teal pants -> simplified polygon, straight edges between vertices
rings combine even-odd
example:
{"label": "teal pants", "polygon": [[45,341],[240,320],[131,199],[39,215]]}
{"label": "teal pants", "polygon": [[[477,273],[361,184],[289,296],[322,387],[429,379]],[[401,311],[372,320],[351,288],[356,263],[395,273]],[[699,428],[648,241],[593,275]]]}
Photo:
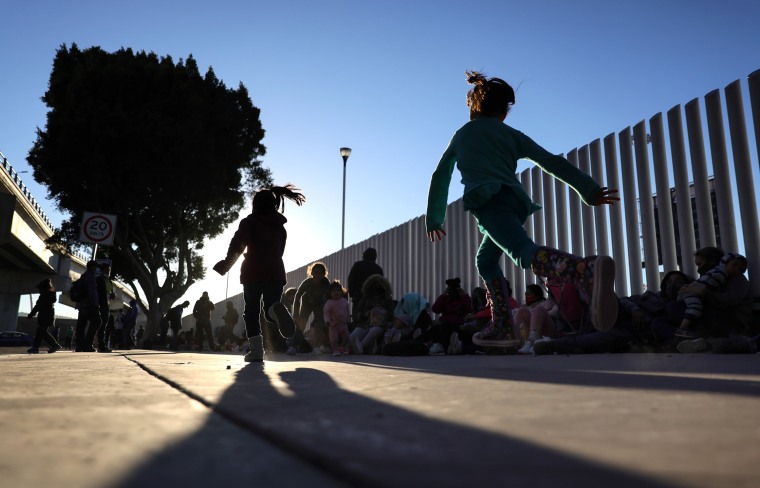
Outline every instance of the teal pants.
{"label": "teal pants", "polygon": [[477,220],[480,232],[484,235],[476,256],[476,267],[481,278],[486,282],[503,276],[503,271],[500,266],[501,255],[505,253],[515,264],[524,269],[530,269],[532,260],[539,247],[527,234],[523,226],[528,215],[522,215],[515,209],[520,206],[517,198],[512,192],[502,191],[480,207],[471,211]]}

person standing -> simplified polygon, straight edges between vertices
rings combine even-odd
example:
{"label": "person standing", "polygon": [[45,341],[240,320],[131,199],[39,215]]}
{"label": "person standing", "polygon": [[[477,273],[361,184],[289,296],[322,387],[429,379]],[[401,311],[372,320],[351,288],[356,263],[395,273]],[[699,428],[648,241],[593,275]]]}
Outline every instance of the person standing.
{"label": "person standing", "polygon": [[[177,351],[179,343],[179,334],[182,326],[181,321],[183,312],[185,308],[189,307],[190,302],[186,300],[180,304],[170,309],[166,314],[163,320],[165,320],[167,332],[170,328],[172,332],[172,338],[170,348]],[[164,338],[163,344],[165,344],[165,340]]]}
{"label": "person standing", "polygon": [[49,328],[53,326],[55,320],[54,305],[56,301],[56,294],[51,279],[47,278],[35,285],[39,292],[39,296],[34,307],[27,317],[30,319],[37,315],[37,327],[32,347],[26,352],[30,354],[38,354],[41,341],[44,339],[49,346],[48,353],[53,353],[60,349],[61,347],[54,337],[49,333]]}
{"label": "person standing", "polygon": [[98,265],[100,272],[99,276],[95,271],[96,277],[96,284],[98,303],[97,307],[100,318],[100,323],[97,328],[90,326],[87,331],[87,339],[89,346],[97,335],[98,344],[97,352],[104,353],[108,353],[113,352],[108,347],[106,341],[106,329],[112,330],[114,319],[110,312],[110,301],[116,297],[113,291],[113,284],[110,278],[111,266],[108,262],[103,262]]}
{"label": "person standing", "polygon": [[198,344],[198,351],[203,351],[203,341],[205,336],[211,351],[215,350],[214,340],[211,327],[210,316],[215,307],[214,303],[209,300],[208,292],[203,292],[203,293],[200,299],[196,301],[193,311],[193,316],[196,320],[196,337]]}
{"label": "person standing", "polygon": [[377,256],[377,252],[374,248],[370,247],[363,252],[362,260],[355,262],[350,269],[347,281],[348,292],[354,308],[358,305],[363,295],[362,290],[362,286],[369,276],[376,274],[384,276],[384,272],[382,267],[376,263]]}
{"label": "person standing", "polygon": [[[83,294],[82,298],[78,300],[76,304],[78,311],[75,339],[76,341],[75,352],[96,352],[92,345],[94,336],[101,326],[101,315],[99,310],[101,293],[99,289],[100,284],[96,275],[98,267],[97,261],[91,260],[86,264],[86,270],[79,278],[82,282]],[[105,295],[104,287],[101,294]]]}
{"label": "person standing", "polygon": [[235,309],[233,303],[230,301],[226,301],[226,310],[223,318],[227,332],[228,337],[234,336],[234,330],[239,320],[239,312]]}

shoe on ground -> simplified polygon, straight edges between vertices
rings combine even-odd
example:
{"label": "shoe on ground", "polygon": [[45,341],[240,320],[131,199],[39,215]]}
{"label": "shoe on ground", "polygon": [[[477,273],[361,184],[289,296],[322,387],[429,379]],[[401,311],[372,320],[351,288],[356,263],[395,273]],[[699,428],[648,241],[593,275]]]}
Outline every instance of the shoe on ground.
{"label": "shoe on ground", "polygon": [[443,346],[439,343],[433,343],[430,348],[428,354],[432,356],[438,356],[445,355],[445,352]]}
{"label": "shoe on ground", "polygon": [[689,329],[681,328],[679,327],[676,331],[674,335],[677,337],[682,338],[693,339],[697,338],[697,334],[692,331]]}
{"label": "shoe on ground", "polygon": [[450,337],[450,344],[447,353],[450,355],[457,355],[462,354],[462,343],[459,339],[458,332],[453,332]]}
{"label": "shoe on ground", "polygon": [[533,342],[529,340],[526,340],[526,341],[520,349],[518,349],[517,353],[521,355],[528,355],[533,354]]}
{"label": "shoe on ground", "polygon": [[113,352],[112,350],[104,346],[100,347],[98,347],[97,352],[100,353],[109,353]]}
{"label": "shoe on ground", "polygon": [[590,299],[591,321],[595,328],[600,331],[606,331],[612,328],[617,320],[618,312],[618,298],[614,291],[615,277],[615,264],[613,259],[608,256],[598,256],[593,262],[593,284]]}
{"label": "shoe on ground", "polygon": [[289,346],[286,351],[287,356],[288,355],[295,356],[297,353],[297,349],[293,346]]}
{"label": "shoe on ground", "polygon": [[322,354],[330,354],[333,352],[331,347],[324,345],[320,346],[319,345],[319,350],[320,350]]}
{"label": "shoe on ground", "polygon": [[292,317],[284,305],[280,302],[276,302],[270,307],[269,312],[270,317],[274,318],[281,336],[284,338],[291,338],[295,333],[295,324]]}
{"label": "shoe on ground", "polygon": [[31,348],[27,350],[28,355],[29,354],[38,354],[39,352],[40,351],[36,348]]}
{"label": "shoe on ground", "polygon": [[507,335],[505,331],[497,329],[490,324],[484,331],[474,334],[472,338],[472,342],[477,345],[483,347],[495,347],[518,348],[520,344],[520,340],[513,339]]}
{"label": "shoe on ground", "polygon": [[349,338],[349,344],[353,354],[362,355],[364,351],[363,350],[363,346],[358,336],[351,335]]}
{"label": "shoe on ground", "polygon": [[707,342],[704,338],[698,338],[693,340],[685,340],[680,342],[677,346],[677,350],[682,353],[696,353],[704,351],[708,349]]}
{"label": "shoe on ground", "polygon": [[557,354],[556,344],[553,340],[538,340],[533,345],[533,353],[536,355],[542,355]]}
{"label": "shoe on ground", "polygon": [[336,349],[332,354],[334,356],[341,356],[341,352],[340,351]]}
{"label": "shoe on ground", "polygon": [[51,346],[48,350],[48,352],[49,354],[54,353],[61,349],[61,346],[59,345],[54,345],[56,346]]}

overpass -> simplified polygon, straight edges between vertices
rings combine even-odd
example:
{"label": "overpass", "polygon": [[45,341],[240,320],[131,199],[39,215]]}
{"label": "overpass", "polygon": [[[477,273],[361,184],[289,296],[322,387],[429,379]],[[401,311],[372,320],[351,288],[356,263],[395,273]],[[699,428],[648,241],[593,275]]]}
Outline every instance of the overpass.
{"label": "overpass", "polygon": [[[54,232],[53,225],[43,211],[38,203],[5,156],[0,151],[0,330],[17,330],[20,299],[23,294],[37,294],[36,284],[43,279],[51,278],[56,290],[66,291],[70,288],[72,280],[76,279],[84,272],[87,258],[72,254],[63,255],[47,248],[45,242]],[[126,302],[135,296],[124,284],[115,282],[117,298]],[[70,306],[75,306],[66,293],[60,293],[58,302]]]}

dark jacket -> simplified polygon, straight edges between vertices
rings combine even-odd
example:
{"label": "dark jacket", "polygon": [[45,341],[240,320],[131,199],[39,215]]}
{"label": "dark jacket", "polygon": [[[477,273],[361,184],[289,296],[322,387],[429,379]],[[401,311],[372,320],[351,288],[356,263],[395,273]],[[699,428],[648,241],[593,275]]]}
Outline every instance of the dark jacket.
{"label": "dark jacket", "polygon": [[56,301],[56,292],[52,290],[42,290],[40,293],[35,305],[29,315],[29,319],[37,315],[39,325],[45,325],[49,327],[54,324],[54,305]]}
{"label": "dark jacket", "polygon": [[362,297],[362,287],[367,278],[375,274],[383,276],[384,274],[383,269],[374,260],[364,259],[354,263],[348,275],[347,284],[349,294],[353,301],[356,302],[360,301]]}
{"label": "dark jacket", "polygon": [[246,250],[241,268],[240,284],[248,284],[267,281],[286,281],[285,267],[282,258],[284,253],[287,235],[284,225],[288,220],[276,210],[268,211],[254,210],[252,214],[242,220],[230,243],[226,259],[233,261]]}
{"label": "dark jacket", "polygon": [[185,307],[182,303],[170,309],[167,313],[165,317],[169,325],[173,329],[180,329],[182,324],[181,325],[182,314]]}
{"label": "dark jacket", "polygon": [[201,297],[195,304],[193,310],[193,315],[197,321],[202,322],[206,322],[210,321],[210,317],[211,313],[215,308],[214,303],[210,301],[207,297]]}

